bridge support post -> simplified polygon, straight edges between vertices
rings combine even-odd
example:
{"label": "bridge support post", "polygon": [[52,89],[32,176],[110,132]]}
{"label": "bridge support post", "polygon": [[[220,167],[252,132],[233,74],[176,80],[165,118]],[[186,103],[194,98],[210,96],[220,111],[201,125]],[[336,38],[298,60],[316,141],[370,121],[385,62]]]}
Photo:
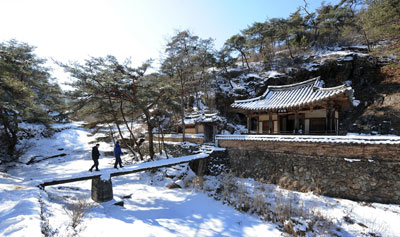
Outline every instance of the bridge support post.
{"label": "bridge support post", "polygon": [[199,160],[198,162],[197,175],[201,177],[204,175],[206,167],[206,161],[202,159],[203,160]]}
{"label": "bridge support post", "polygon": [[94,201],[99,202],[104,202],[109,201],[113,199],[113,194],[111,178],[108,180],[103,180],[99,177],[96,177],[92,179],[91,197]]}

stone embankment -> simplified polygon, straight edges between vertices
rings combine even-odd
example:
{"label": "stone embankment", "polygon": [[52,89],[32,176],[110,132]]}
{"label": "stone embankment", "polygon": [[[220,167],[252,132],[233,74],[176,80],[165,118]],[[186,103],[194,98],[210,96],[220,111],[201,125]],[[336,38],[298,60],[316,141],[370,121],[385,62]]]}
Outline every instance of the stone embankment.
{"label": "stone embankment", "polygon": [[277,184],[283,188],[305,192],[310,191],[324,195],[363,201],[390,203],[400,203],[400,138],[387,138],[380,139],[364,138],[350,139],[344,136],[341,141],[340,137],[319,137],[315,139],[299,139],[295,136],[270,137],[244,136],[217,136],[219,146],[227,148],[230,169],[238,175],[246,177],[251,177],[264,182]]}

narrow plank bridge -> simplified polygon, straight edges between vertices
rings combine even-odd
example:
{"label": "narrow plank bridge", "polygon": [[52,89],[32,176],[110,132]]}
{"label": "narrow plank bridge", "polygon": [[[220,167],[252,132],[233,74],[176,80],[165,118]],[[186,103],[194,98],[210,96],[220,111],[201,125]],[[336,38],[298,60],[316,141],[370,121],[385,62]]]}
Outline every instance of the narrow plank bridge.
{"label": "narrow plank bridge", "polygon": [[113,195],[111,177],[124,175],[165,167],[169,167],[185,163],[194,162],[198,162],[197,176],[198,175],[202,176],[206,166],[205,167],[206,160],[210,155],[210,153],[200,153],[194,155],[155,161],[126,166],[122,169],[117,169],[113,168],[103,169],[101,171],[90,173],[88,171],[76,173],[59,175],[60,176],[43,177],[39,180],[35,181],[35,180],[30,181],[30,183],[43,189],[47,186],[56,185],[87,180],[92,180],[91,196],[94,201],[101,202],[109,201],[113,199]]}

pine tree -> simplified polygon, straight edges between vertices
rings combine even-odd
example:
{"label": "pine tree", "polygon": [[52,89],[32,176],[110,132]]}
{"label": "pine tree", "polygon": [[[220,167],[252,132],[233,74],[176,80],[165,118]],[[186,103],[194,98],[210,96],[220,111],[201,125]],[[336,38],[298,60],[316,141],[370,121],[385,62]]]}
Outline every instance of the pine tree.
{"label": "pine tree", "polygon": [[2,125],[3,143],[7,145],[6,152],[9,158],[18,158],[14,154],[18,139],[19,123],[23,121],[41,123],[47,125],[51,122],[51,112],[57,112],[62,115],[65,108],[65,104],[63,103],[61,90],[59,86],[50,82],[50,78],[49,69],[43,66],[45,60],[37,57],[34,53],[34,47],[24,43],[20,43],[12,39],[11,41],[0,44],[0,121]]}
{"label": "pine tree", "polygon": [[223,77],[227,79],[229,84],[233,90],[232,79],[232,78],[228,70],[228,68],[230,68],[234,67],[235,61],[235,60],[231,55],[229,50],[224,47],[221,50],[216,53],[216,60],[215,64],[218,69],[222,69],[223,71]]}
{"label": "pine tree", "polygon": [[247,45],[247,41],[246,37],[240,34],[235,34],[237,35],[234,35],[225,42],[225,47],[226,47],[232,51],[238,51],[242,59],[242,61],[243,67],[245,63],[248,69],[250,70],[250,65],[249,67],[247,51],[248,50]]}
{"label": "pine tree", "polygon": [[359,24],[373,42],[383,39],[392,38],[398,38],[400,35],[400,0],[367,0],[367,9],[364,9],[360,14]]}
{"label": "pine tree", "polygon": [[188,98],[190,94],[192,85],[195,81],[196,66],[194,62],[194,58],[198,47],[199,37],[186,30],[179,32],[169,40],[165,51],[166,57],[163,61],[161,66],[161,70],[163,74],[167,75],[176,86],[176,92],[179,96],[180,110],[180,114],[182,125],[183,141],[185,141],[185,108],[188,103]]}

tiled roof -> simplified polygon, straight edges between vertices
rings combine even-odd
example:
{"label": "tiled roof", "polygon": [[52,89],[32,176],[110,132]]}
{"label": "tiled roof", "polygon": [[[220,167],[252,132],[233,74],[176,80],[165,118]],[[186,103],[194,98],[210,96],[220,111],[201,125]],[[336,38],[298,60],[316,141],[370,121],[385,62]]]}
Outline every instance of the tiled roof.
{"label": "tiled roof", "polygon": [[[200,114],[196,113],[194,113],[186,116],[185,117],[185,124],[188,125],[194,125],[200,123],[211,123],[219,121],[222,121],[222,118],[217,114],[219,113],[204,113]],[[178,124],[182,124],[182,123],[181,119],[178,123]]]}
{"label": "tiled roof", "polygon": [[261,110],[270,110],[289,109],[301,107],[313,103],[337,96],[338,95],[342,94],[348,97],[350,105],[352,104],[353,96],[353,90],[350,86],[343,85],[335,87],[326,88],[322,88],[323,82],[317,77],[306,81],[294,84],[281,86],[269,86],[263,95],[255,98],[244,100],[236,100],[231,106],[237,109],[260,111]]}

